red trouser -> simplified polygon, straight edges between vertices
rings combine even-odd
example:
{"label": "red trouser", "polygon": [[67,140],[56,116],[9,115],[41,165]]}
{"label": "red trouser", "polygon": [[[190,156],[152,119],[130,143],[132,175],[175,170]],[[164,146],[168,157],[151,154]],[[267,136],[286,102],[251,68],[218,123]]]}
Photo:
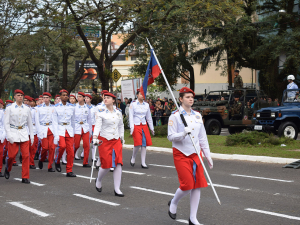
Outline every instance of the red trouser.
{"label": "red trouser", "polygon": [[56,159],[56,163],[60,163],[60,160],[65,150],[66,150],[67,156],[67,160],[66,171],[67,173],[72,172],[74,157],[74,138],[69,135],[67,131],[65,131],[65,137],[61,136],[59,136],[59,153]]}
{"label": "red trouser", "polygon": [[9,173],[11,171],[13,162],[15,159],[20,147],[22,156],[22,178],[27,179],[29,178],[29,151],[30,141],[27,141],[23,142],[14,142],[12,145],[9,141],[8,144],[8,158],[6,167]]}
{"label": "red trouser", "polygon": [[0,142],[0,173],[2,171],[3,161],[3,154],[5,142],[5,139],[3,143]]}
{"label": "red trouser", "polygon": [[92,134],[90,138],[90,143],[92,143],[94,130],[95,126],[96,125],[92,125]]}
{"label": "red trouser", "polygon": [[35,166],[34,159],[35,154],[37,149],[38,143],[38,139],[37,135],[34,135],[34,142],[30,147],[30,165],[31,165]]}
{"label": "red trouser", "polygon": [[44,162],[47,156],[47,152],[49,151],[48,156],[48,161],[49,161],[48,165],[48,169],[51,169],[52,167],[53,162],[54,158],[55,147],[54,142],[54,136],[50,129],[48,127],[47,136],[48,137],[41,139],[42,143],[41,145],[42,147],[40,161]]}
{"label": "red trouser", "polygon": [[82,137],[83,142],[84,156],[83,165],[88,164],[89,153],[90,147],[89,136],[89,132],[85,133],[84,132],[82,128],[82,134],[75,134],[74,136],[75,148],[74,152],[76,153],[80,146],[80,141]]}
{"label": "red trouser", "polygon": [[[3,154],[3,158],[6,159],[8,150],[8,142],[6,138],[4,141],[5,148]],[[14,164],[17,163],[15,158],[13,162]]]}

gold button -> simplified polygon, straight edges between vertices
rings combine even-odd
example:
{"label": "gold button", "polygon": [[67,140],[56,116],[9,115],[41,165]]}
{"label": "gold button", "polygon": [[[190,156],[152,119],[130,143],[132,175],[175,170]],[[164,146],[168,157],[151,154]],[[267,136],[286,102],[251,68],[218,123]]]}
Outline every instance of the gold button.
{"label": "gold button", "polygon": [[191,129],[194,130],[194,129],[195,128]]}
{"label": "gold button", "polygon": [[194,136],[193,137],[194,139]]}
{"label": "gold button", "polygon": [[192,122],[192,121],[191,120],[191,122]]}

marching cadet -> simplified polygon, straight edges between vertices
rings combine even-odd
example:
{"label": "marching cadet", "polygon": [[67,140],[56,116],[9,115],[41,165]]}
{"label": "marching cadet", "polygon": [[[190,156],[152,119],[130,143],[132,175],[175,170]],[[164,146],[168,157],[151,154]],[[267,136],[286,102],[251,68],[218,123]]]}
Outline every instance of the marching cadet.
{"label": "marching cadet", "polygon": [[117,97],[107,91],[104,95],[104,101],[105,107],[98,110],[96,117],[96,123],[94,132],[93,137],[93,142],[96,146],[100,139],[102,142],[101,148],[98,148],[101,162],[101,167],[98,173],[98,177],[95,182],[96,184],[96,190],[100,193],[102,190],[102,179],[107,173],[111,167],[115,168],[113,173],[114,183],[114,190],[115,196],[124,197],[124,195],[120,189],[123,162],[122,157],[122,144],[124,144],[124,127],[122,114],[120,110],[113,107],[113,105]]}
{"label": "marching cadet", "polygon": [[33,144],[30,145],[30,158],[29,156],[30,162],[30,169],[36,169],[34,161],[34,157],[37,150],[38,141],[37,132],[37,126],[35,118],[36,118],[37,111],[35,107],[35,105],[34,98],[30,98],[29,102],[30,106],[31,113],[32,117],[34,141]]}
{"label": "marching cadet", "polygon": [[3,154],[5,143],[5,139],[6,135],[4,127],[4,113],[3,106],[4,104],[2,99],[0,99],[0,177],[3,177],[3,174],[1,173],[3,164]]}
{"label": "marching cadet", "polygon": [[39,103],[40,106],[43,102],[43,95],[40,95],[38,99]]}
{"label": "marching cadet", "polygon": [[76,101],[76,96],[74,95],[70,95],[69,98],[70,103],[75,105],[77,100]]}
{"label": "marching cadet", "polygon": [[75,155],[79,148],[81,139],[82,137],[83,143],[84,154],[83,167],[91,167],[88,163],[89,152],[90,148],[90,136],[92,133],[92,128],[91,113],[89,107],[85,104],[84,100],[85,94],[82,92],[78,92],[77,97],[78,102],[75,106],[75,126],[74,145],[74,149]]}
{"label": "marching cadet", "polygon": [[55,145],[54,144],[54,135],[55,131],[52,122],[52,115],[54,111],[54,106],[50,104],[51,94],[48,92],[44,92],[43,95],[43,103],[37,107],[37,110],[35,119],[37,127],[38,132],[38,136],[41,140],[41,144],[42,148],[41,152],[39,156],[39,161],[38,165],[41,170],[43,167],[43,163],[45,160],[48,152],[48,172],[55,172],[55,171],[52,167],[53,162],[54,158]]}
{"label": "marching cadet", "polygon": [[145,99],[138,88],[137,91],[137,101],[133,101],[130,105],[129,111],[130,133],[133,137],[134,143],[133,153],[131,158],[130,165],[134,168],[136,156],[141,146],[141,167],[144,169],[149,169],[145,162],[146,158],[146,146],[151,146],[152,142],[149,130],[147,124],[148,123],[150,130],[154,136],[154,129],[149,104],[143,100]]}
{"label": "marching cadet", "polygon": [[60,102],[60,95],[57,94],[55,97],[54,103],[55,105]]}
{"label": "marching cadet", "polygon": [[180,110],[186,121],[188,126],[185,127],[180,117],[180,114],[178,110],[173,112],[169,119],[168,128],[168,140],[172,142],[174,163],[177,171],[180,185],[175,194],[173,199],[168,203],[169,207],[169,216],[175,220],[176,216],[177,206],[180,199],[190,193],[190,210],[189,225],[200,224],[197,219],[197,213],[200,197],[200,189],[208,186],[204,175],[204,171],[199,158],[188,135],[190,133],[196,146],[197,146],[198,150],[203,152],[212,170],[213,162],[211,158],[209,146],[202,118],[200,113],[193,110],[191,108],[194,102],[194,93],[190,88],[185,87],[180,90],[179,99],[181,103]]}
{"label": "marching cadet", "polygon": [[53,127],[55,132],[54,135],[54,144],[59,144],[59,150],[55,160],[55,167],[58,172],[61,172],[60,160],[62,156],[65,149],[67,153],[67,163],[66,167],[67,177],[76,177],[76,175],[72,172],[74,156],[74,149],[73,147],[74,143],[75,113],[75,108],[73,104],[67,102],[69,97],[68,96],[69,92],[63,89],[59,92],[60,94],[61,103],[56,104],[52,115],[53,119]]}
{"label": "marching cadet", "polygon": [[[8,157],[4,176],[8,180],[10,176],[10,172],[12,168],[13,161],[17,154],[20,146],[22,157],[22,183],[30,184],[29,177],[29,147],[30,143],[33,144],[34,140],[32,120],[30,109],[23,104],[24,92],[18,89],[14,91],[14,97],[16,102],[6,109],[5,114],[4,121],[4,125],[5,131],[7,135],[8,147]],[[26,127],[26,123],[29,130],[29,134],[28,133]],[[29,136],[30,134],[30,141],[29,140]]]}

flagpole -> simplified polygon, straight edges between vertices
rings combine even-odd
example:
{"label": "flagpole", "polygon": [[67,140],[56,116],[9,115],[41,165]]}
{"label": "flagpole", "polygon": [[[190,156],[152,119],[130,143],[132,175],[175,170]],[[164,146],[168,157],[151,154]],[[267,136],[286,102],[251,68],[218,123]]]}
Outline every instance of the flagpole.
{"label": "flagpole", "polygon": [[[183,115],[178,105],[174,95],[171,88],[169,84],[162,68],[158,60],[154,50],[149,41],[148,38],[146,38],[151,50],[153,50],[153,54],[160,69],[164,79],[167,85],[168,89],[172,96],[174,102],[176,106],[179,111],[181,119],[185,127],[187,127],[187,124]],[[218,196],[216,191],[215,190],[213,183],[212,183],[209,175],[204,164],[199,152],[198,151],[196,146],[191,135],[191,133],[188,134],[194,147],[195,151],[197,154],[199,158],[203,168],[207,177],[217,200],[220,205],[221,205],[221,203]]]}

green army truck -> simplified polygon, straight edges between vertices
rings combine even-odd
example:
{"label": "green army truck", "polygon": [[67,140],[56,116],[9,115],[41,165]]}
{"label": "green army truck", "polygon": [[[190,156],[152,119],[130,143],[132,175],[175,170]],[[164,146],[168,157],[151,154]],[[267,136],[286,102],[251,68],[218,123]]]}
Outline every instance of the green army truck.
{"label": "green army truck", "polygon": [[[277,103],[267,103],[260,99],[263,98],[267,98],[263,91],[254,89],[248,89],[244,88],[242,89],[225,90],[213,91],[209,92],[205,99],[200,102],[195,102],[192,108],[197,111],[201,113],[204,123],[206,131],[208,135],[219,135],[222,128],[228,128],[229,133],[232,134],[240,132],[245,129],[251,129],[255,121],[253,119],[253,115],[258,109],[271,106]],[[231,109],[234,104],[234,97],[238,96],[239,100],[242,105],[239,113],[233,114]],[[252,99],[258,99],[255,103],[253,109],[246,104]]]}

